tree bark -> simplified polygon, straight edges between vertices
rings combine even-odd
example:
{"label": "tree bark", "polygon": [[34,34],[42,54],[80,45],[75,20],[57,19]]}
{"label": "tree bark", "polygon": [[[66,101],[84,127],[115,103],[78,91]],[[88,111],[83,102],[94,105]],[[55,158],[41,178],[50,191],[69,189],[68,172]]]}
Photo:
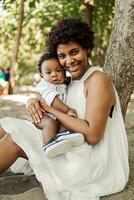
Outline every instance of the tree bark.
{"label": "tree bark", "polygon": [[21,35],[22,29],[23,20],[24,16],[24,0],[21,0],[20,2],[19,17],[17,31],[16,35],[15,44],[13,52],[13,54],[11,62],[10,74],[9,87],[9,92],[7,93],[12,94],[13,94],[13,89],[15,85],[15,77],[17,72],[18,64],[18,58],[19,48]]}
{"label": "tree bark", "polygon": [[134,0],[116,0],[115,3],[115,15],[113,21],[113,25],[110,39],[110,43],[107,52],[105,62],[104,69],[112,78],[120,98],[123,115],[125,117],[126,112],[134,87]]}
{"label": "tree bark", "polygon": [[85,0],[85,4],[84,2],[86,8],[85,11],[85,21],[90,25],[88,26],[92,27],[92,15],[94,6],[93,5],[93,1],[89,0]]}

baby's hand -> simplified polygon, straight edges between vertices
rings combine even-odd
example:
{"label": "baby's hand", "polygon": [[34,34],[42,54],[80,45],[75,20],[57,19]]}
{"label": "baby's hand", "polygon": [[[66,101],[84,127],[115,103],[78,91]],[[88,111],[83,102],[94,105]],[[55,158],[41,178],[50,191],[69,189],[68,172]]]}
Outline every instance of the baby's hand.
{"label": "baby's hand", "polygon": [[78,117],[76,111],[74,109],[70,109],[67,113],[68,115],[76,118]]}

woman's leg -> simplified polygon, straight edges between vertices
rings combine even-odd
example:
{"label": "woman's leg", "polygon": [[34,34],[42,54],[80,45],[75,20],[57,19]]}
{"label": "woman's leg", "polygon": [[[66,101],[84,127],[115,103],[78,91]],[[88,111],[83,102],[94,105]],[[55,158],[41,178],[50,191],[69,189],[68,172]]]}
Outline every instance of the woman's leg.
{"label": "woman's leg", "polygon": [[0,124],[0,140],[6,133],[4,130],[1,126]]}
{"label": "woman's leg", "polygon": [[0,126],[0,139],[1,137],[0,142],[0,174],[4,172],[7,169],[15,162],[18,157],[28,158],[26,156],[26,155],[20,147],[15,143],[13,141],[11,138],[10,134],[7,134]]}

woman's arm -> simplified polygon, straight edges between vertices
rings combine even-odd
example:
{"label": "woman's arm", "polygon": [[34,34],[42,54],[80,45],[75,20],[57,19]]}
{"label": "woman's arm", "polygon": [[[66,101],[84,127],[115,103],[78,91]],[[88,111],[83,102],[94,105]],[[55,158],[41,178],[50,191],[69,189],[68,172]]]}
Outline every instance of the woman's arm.
{"label": "woman's arm", "polygon": [[112,83],[109,77],[103,73],[101,72],[95,72],[91,77],[86,80],[84,86],[85,90],[86,102],[86,107],[85,120],[71,117],[59,111],[54,108],[46,106],[44,109],[49,112],[53,113],[60,122],[71,130],[75,132],[82,132],[85,137],[85,138],[89,144],[94,145],[98,143],[101,139],[103,136],[106,125],[109,115],[111,107],[113,104],[115,100],[115,95]]}

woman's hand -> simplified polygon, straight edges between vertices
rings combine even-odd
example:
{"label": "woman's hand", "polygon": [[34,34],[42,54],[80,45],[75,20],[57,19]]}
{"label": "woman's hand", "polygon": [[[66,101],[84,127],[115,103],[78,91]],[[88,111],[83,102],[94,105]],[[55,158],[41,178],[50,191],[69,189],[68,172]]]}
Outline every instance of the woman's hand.
{"label": "woman's hand", "polygon": [[36,96],[38,100],[43,111],[46,112],[52,113],[52,106],[49,106],[48,103],[47,105],[45,101],[39,93],[37,93]]}
{"label": "woman's hand", "polygon": [[68,115],[73,117],[78,118],[77,114],[75,110],[71,108],[67,113]]}
{"label": "woman's hand", "polygon": [[35,124],[40,122],[43,116],[43,110],[37,98],[30,98],[27,102],[26,106],[26,110],[28,115],[33,123],[35,123]]}

